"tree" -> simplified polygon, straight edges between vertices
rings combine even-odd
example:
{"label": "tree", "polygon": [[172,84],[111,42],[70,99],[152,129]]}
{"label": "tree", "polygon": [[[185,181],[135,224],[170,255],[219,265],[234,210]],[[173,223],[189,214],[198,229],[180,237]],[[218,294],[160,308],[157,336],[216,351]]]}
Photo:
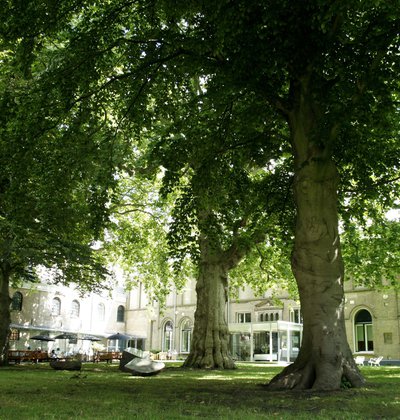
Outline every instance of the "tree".
{"label": "tree", "polygon": [[[109,188],[113,185],[112,168],[104,163],[109,161],[110,149],[105,146],[108,134],[105,122],[90,120],[78,107],[72,107],[68,116],[58,108],[51,111],[41,95],[50,93],[40,89],[36,75],[43,70],[38,43],[30,36],[13,41],[9,37],[13,31],[5,32],[9,19],[2,21],[0,42],[2,66],[0,76],[0,146],[1,154],[0,189],[1,198],[0,211],[0,312],[0,364],[6,364],[10,319],[10,306],[9,287],[17,285],[24,281],[36,281],[35,267],[41,266],[57,268],[54,282],[77,282],[83,290],[98,288],[107,271],[101,255],[92,248],[92,242],[101,236],[103,227],[107,220],[106,204],[109,200]],[[82,130],[80,124],[86,125],[86,131]]]}
{"label": "tree", "polygon": [[[259,167],[260,162],[268,163],[274,159],[276,151],[272,150],[261,152],[259,145],[263,138],[276,128],[274,124],[269,124],[253,112],[256,105],[246,97],[224,97],[222,102],[217,102],[220,98],[200,92],[208,89],[208,83],[190,79],[170,88],[170,94],[156,110],[156,114],[162,122],[160,135],[152,131],[150,162],[156,162],[165,169],[163,193],[167,194],[173,191],[177,195],[168,236],[170,252],[179,270],[181,260],[190,255],[197,267],[196,285],[197,301],[191,351],[183,366],[201,368],[233,368],[234,364],[229,351],[229,336],[226,318],[226,306],[228,294],[228,274],[256,244],[264,240],[267,232],[281,220],[287,210],[277,199],[288,186],[287,167],[286,162],[274,164],[274,171]],[[252,148],[243,147],[251,141],[254,143]]]}
{"label": "tree", "polygon": [[[273,152],[269,151],[260,156],[245,157],[241,146],[248,136],[261,137],[268,134],[266,129],[261,129],[256,115],[251,123],[245,100],[233,100],[224,107],[212,104],[210,98],[198,94],[189,83],[170,90],[169,95],[165,96],[163,105],[151,110],[157,117],[157,123],[147,127],[145,137],[149,143],[138,163],[154,168],[162,167],[162,194],[172,210],[166,217],[166,207],[160,213],[146,197],[150,196],[148,187],[143,191],[138,171],[145,173],[152,172],[142,167],[136,170],[136,177],[128,182],[129,190],[121,195],[126,198],[121,203],[124,222],[118,217],[117,225],[118,237],[112,247],[124,255],[124,266],[129,265],[149,288],[154,291],[153,277],[158,276],[157,284],[165,291],[166,286],[178,272],[182,278],[182,271],[189,256],[197,269],[197,303],[191,352],[185,362],[185,366],[205,368],[231,368],[235,366],[228,348],[229,336],[225,313],[228,290],[228,274],[258,242],[264,240],[266,227],[277,230],[275,225],[287,210],[276,197],[280,197],[284,189],[288,190],[286,165],[274,163],[274,172],[257,168],[256,160],[272,160]],[[273,214],[276,207],[280,209],[280,216],[265,216],[265,194],[269,195],[268,210]],[[168,244],[168,256],[174,267],[174,274],[165,262],[167,245],[161,239],[165,233]],[[243,117],[247,123],[246,133],[241,133],[234,128]],[[170,227],[168,233],[158,226],[161,219]],[[249,160],[247,167],[239,170],[238,160]],[[179,105],[190,97],[191,106]],[[164,256],[163,268],[159,264],[160,253]],[[125,216],[128,211],[135,216],[128,220]],[[147,267],[155,262],[150,273]],[[174,109],[174,115],[170,115],[170,109]],[[156,266],[159,274],[153,272]],[[260,152],[251,150],[250,154]],[[155,198],[159,194],[151,193]]]}
{"label": "tree", "polygon": [[[282,96],[275,95],[276,104],[287,119],[291,134],[291,143],[293,148],[295,177],[294,188],[297,211],[297,222],[292,265],[299,289],[304,321],[304,333],[302,346],[298,359],[271,382],[270,387],[330,389],[339,388],[342,377],[346,377],[355,387],[363,382],[354,366],[352,356],[347,344],[342,316],[343,292],[342,285],[344,277],[339,241],[337,207],[337,194],[339,179],[337,164],[344,169],[348,165],[353,167],[352,179],[363,179],[359,164],[360,156],[350,156],[349,145],[354,141],[359,141],[358,152],[366,157],[370,156],[373,134],[368,136],[368,147],[363,141],[363,128],[357,133],[347,127],[362,122],[371,128],[378,109],[383,112],[379,102],[368,96],[375,90],[384,95],[383,84],[391,69],[386,60],[398,35],[392,31],[390,22],[387,27],[385,45],[377,33],[385,29],[378,22],[390,12],[384,8],[372,12],[364,21],[360,19],[360,10],[325,9],[316,3],[306,8],[293,6],[281,7],[268,32],[275,28],[280,30],[278,39],[282,40],[286,34],[283,50],[278,56],[286,73],[287,93]],[[387,177],[397,166],[393,159],[393,142],[376,138],[376,145],[387,152],[389,156],[383,156],[382,150],[376,150],[379,163],[374,169],[376,176],[380,162],[387,162],[380,175]],[[361,43],[366,41],[368,36],[368,51],[360,55]],[[377,71],[376,65],[383,60],[383,73]],[[385,133],[392,136],[392,127]],[[346,35],[352,37],[351,41],[346,42]],[[366,179],[372,176],[372,171],[366,174]],[[376,33],[369,33],[372,26]],[[375,165],[370,161],[370,170]],[[346,137],[352,131],[352,138]]]}
{"label": "tree", "polygon": [[[62,64],[57,68],[74,69],[72,83],[76,102],[96,105],[103,101],[111,106],[116,120],[125,122],[124,128],[145,127],[158,119],[149,112],[155,101],[173,113],[167,98],[170,87],[195,79],[207,81],[207,97],[219,98],[218,103],[226,104],[233,95],[253,98],[254,109],[267,111],[264,119],[275,121],[277,126],[287,125],[264,138],[257,148],[253,141],[246,143],[246,157],[254,150],[274,150],[281,158],[291,156],[297,219],[292,264],[302,303],[304,326],[303,342],[298,359],[270,382],[270,388],[310,388],[322,390],[337,389],[344,378],[354,386],[362,386],[363,380],[354,363],[345,335],[342,309],[344,272],[338,226],[339,213],[348,201],[345,192],[353,189],[352,198],[380,200],[389,208],[398,192],[398,122],[396,68],[398,64],[398,9],[383,2],[369,1],[349,5],[334,1],[328,3],[316,0],[307,3],[271,0],[267,2],[220,1],[217,5],[210,1],[177,3],[167,0],[139,5],[120,0],[109,3],[95,2],[82,9],[74,23],[74,30],[65,35],[70,41],[61,45]],[[207,135],[205,144],[190,144],[191,153],[201,152],[215,140]],[[234,167],[242,171],[249,162],[235,160]],[[183,136],[178,142],[184,146],[186,140]]]}
{"label": "tree", "polygon": [[[165,20],[175,27],[183,50],[207,59],[207,65],[216,64],[210,72],[210,83],[224,95],[233,90],[253,93],[257,99],[262,98],[279,112],[287,123],[294,162],[294,195],[297,212],[292,267],[299,289],[304,321],[303,343],[297,361],[271,381],[269,388],[289,388],[338,389],[343,377],[354,386],[362,386],[363,380],[355,365],[346,339],[343,317],[343,290],[344,272],[338,228],[338,193],[346,183],[358,185],[355,194],[362,198],[385,199],[385,204],[390,206],[398,190],[396,175],[399,162],[396,153],[398,138],[393,117],[397,112],[395,66],[398,62],[399,35],[397,28],[399,17],[393,8],[380,3],[369,2],[349,7],[333,2],[327,4],[317,1],[309,3],[280,2],[232,3],[193,2],[180,6],[167,1]],[[281,138],[275,137],[266,144],[283,144]],[[366,186],[375,188],[373,194]],[[341,185],[339,170],[343,172]]]}

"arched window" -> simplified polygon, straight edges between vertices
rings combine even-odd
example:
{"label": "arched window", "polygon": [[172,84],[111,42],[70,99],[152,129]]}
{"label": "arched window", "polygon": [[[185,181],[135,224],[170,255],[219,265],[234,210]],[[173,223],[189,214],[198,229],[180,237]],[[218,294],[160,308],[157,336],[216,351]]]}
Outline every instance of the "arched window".
{"label": "arched window", "polygon": [[279,319],[279,313],[275,313],[275,320],[278,321]]}
{"label": "arched window", "polygon": [[355,351],[358,352],[366,351],[368,352],[372,352],[374,348],[373,341],[373,334],[372,317],[369,311],[362,309],[356,313],[354,320],[355,340]]}
{"label": "arched window", "polygon": [[123,305],[119,305],[117,311],[117,322],[124,322],[125,320],[125,309]]}
{"label": "arched window", "polygon": [[173,341],[173,325],[171,321],[168,321],[164,324],[163,333],[162,351],[166,352],[168,351],[172,351]]}
{"label": "arched window", "polygon": [[259,321],[262,322],[264,321],[264,315],[262,312],[259,316]]}
{"label": "arched window", "polygon": [[23,298],[22,293],[21,293],[17,291],[17,292],[14,293],[12,297],[11,305],[10,309],[16,311],[21,311],[22,309]]}
{"label": "arched window", "polygon": [[51,309],[51,314],[55,316],[59,316],[61,312],[61,300],[57,297],[53,299]]}
{"label": "arched window", "polygon": [[183,353],[189,353],[190,351],[191,338],[192,332],[192,328],[191,323],[189,319],[187,319],[182,322],[181,327],[181,346],[180,351]]}
{"label": "arched window", "polygon": [[73,300],[71,304],[71,318],[79,318],[80,312],[80,305],[78,301],[77,300]]}
{"label": "arched window", "polygon": [[98,317],[99,321],[104,321],[105,319],[105,305],[103,303],[99,303],[98,306],[97,311],[98,309]]}

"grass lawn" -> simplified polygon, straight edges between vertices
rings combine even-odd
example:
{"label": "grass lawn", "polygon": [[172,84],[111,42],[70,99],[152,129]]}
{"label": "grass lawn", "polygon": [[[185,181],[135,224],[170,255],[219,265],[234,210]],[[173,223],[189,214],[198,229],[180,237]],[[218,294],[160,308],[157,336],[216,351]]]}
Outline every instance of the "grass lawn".
{"label": "grass lawn", "polygon": [[326,393],[305,392],[270,392],[261,386],[282,369],[264,364],[238,364],[239,369],[232,371],[196,371],[180,369],[178,364],[168,364],[166,369],[157,376],[149,377],[138,377],[118,371],[118,364],[84,364],[82,372],[55,371],[45,363],[36,365],[28,364],[0,368],[0,420],[39,419],[181,419],[207,418],[212,419],[238,419],[245,420],[269,418],[290,419],[400,419],[400,367],[363,367],[362,371],[368,382],[365,388]]}

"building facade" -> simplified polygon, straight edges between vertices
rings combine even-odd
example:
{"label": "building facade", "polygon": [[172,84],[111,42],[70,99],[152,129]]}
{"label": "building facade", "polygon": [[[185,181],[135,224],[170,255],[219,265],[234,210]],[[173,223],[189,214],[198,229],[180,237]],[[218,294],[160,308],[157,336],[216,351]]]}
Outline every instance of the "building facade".
{"label": "building facade", "polygon": [[[99,339],[97,347],[101,348],[107,345],[111,347],[115,346],[115,342],[107,342],[107,337],[116,332],[125,332],[126,320],[126,294],[123,288],[116,288],[110,297],[107,291],[103,294],[91,294],[83,297],[78,290],[72,287],[56,286],[43,283],[39,283],[11,290],[11,325],[10,348],[14,350],[37,349],[50,351],[54,349],[66,355],[70,354],[79,353],[90,356],[93,352],[93,341],[81,339],[91,336]],[[53,338],[63,334],[69,334],[75,338],[66,339],[60,338],[50,342],[43,339],[32,339],[32,337],[40,336]]]}
{"label": "building facade", "polygon": [[345,319],[348,342],[354,354],[368,356],[366,357],[382,356],[387,360],[400,360],[400,306],[399,293],[395,290],[372,291],[366,288],[354,286],[350,280],[345,286]]}
{"label": "building facade", "polygon": [[[128,292],[121,287],[115,289],[112,294],[92,294],[82,298],[76,289],[43,284],[12,290],[11,316],[12,320],[11,349],[22,349],[39,346],[48,350],[57,348],[66,353],[82,353],[90,356],[95,346],[115,350],[129,346],[158,353],[169,353],[173,357],[184,358],[189,353],[196,305],[195,282],[191,280],[181,292],[172,291],[167,297],[165,307],[161,308],[156,302],[150,302],[142,285]],[[262,296],[255,296],[250,288],[244,288],[237,291],[235,298],[230,299],[225,310],[231,334],[230,346],[233,357],[238,360],[282,361],[289,362],[297,357],[302,337],[302,325],[300,304],[281,291],[271,291]],[[352,282],[347,282],[345,289],[345,318],[348,341],[354,355],[372,356],[382,356],[386,359],[400,360],[400,304],[398,294],[395,290],[379,291],[353,287]],[[41,333],[53,337],[64,332],[75,334],[76,340],[56,340],[52,342],[35,342],[30,338]],[[130,341],[117,341],[106,339],[117,331],[133,337]],[[89,335],[98,337],[100,341],[96,343],[81,339]]]}

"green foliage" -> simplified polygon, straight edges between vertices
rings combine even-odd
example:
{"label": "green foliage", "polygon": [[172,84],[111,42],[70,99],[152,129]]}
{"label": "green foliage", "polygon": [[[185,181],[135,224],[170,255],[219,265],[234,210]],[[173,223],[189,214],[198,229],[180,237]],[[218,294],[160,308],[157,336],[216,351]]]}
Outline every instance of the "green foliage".
{"label": "green foliage", "polygon": [[[50,163],[46,170],[54,181],[52,189],[72,178],[65,190],[73,186],[78,203],[87,203],[75,211],[79,214],[87,209],[98,228],[107,215],[102,205],[106,200],[113,167],[117,164],[130,174],[134,173],[129,157],[133,144],[143,166],[142,172],[154,172],[159,165],[164,168],[162,194],[173,202],[167,235],[171,257],[178,268],[189,256],[198,258],[198,239],[201,232],[214,238],[216,246],[226,249],[241,243],[247,250],[262,231],[290,245],[293,227],[293,204],[290,193],[293,165],[303,164],[293,152],[294,135],[287,123],[297,106],[296,93],[300,85],[307,86],[305,100],[311,116],[303,125],[309,144],[302,153],[307,159],[317,150],[323,149],[332,156],[341,174],[341,214],[345,222],[363,219],[363,209],[368,200],[380,201],[384,208],[390,208],[399,192],[398,117],[398,7],[374,0],[350,4],[320,2],[264,1],[177,2],[166,0],[146,3],[115,0],[88,2],[44,2],[41,6],[31,3],[5,4],[1,29],[4,67],[2,80],[7,136],[17,133],[15,145],[25,138],[34,154],[50,150],[50,143],[62,144],[60,153],[46,153]],[[74,187],[87,173],[91,181],[81,190]],[[17,156],[22,168],[28,168],[31,163],[20,158],[26,150],[24,145]],[[31,175],[21,170],[21,186]],[[59,162],[71,171],[57,173]],[[38,181],[42,170],[34,160]],[[15,93],[24,91],[29,81],[29,95]],[[56,222],[49,211],[45,221]],[[3,155],[8,162],[13,155],[9,151]],[[41,137],[45,143],[31,147]],[[42,200],[44,209],[50,209],[48,201]],[[165,274],[167,266],[155,264]],[[59,204],[72,198],[60,196]],[[18,78],[13,77],[16,68],[20,68]],[[40,200],[49,192],[46,185]],[[277,258],[269,256],[271,263]]]}
{"label": "green foliage", "polygon": [[380,219],[376,217],[372,219],[369,224],[362,226],[358,224],[347,225],[345,230],[342,236],[343,240],[343,252],[346,263],[347,275],[357,284],[378,289],[383,287],[399,287],[399,278],[400,266],[399,262],[400,254],[398,245],[400,238],[400,225],[399,220],[387,220],[383,215]]}
{"label": "green foliage", "polygon": [[[383,211],[390,209],[399,194],[398,170],[399,166],[398,91],[397,77],[399,36],[397,28],[400,18],[397,9],[381,2],[365,2],[350,5],[315,1],[305,4],[296,2],[256,2],[251,4],[240,2],[219,2],[217,6],[210,2],[189,2],[186,7],[172,8],[169,17],[184,34],[184,49],[204,58],[207,84],[207,96],[213,96],[213,88],[220,101],[240,92],[241,98],[251,97],[253,106],[259,101],[270,104],[275,125],[279,127],[280,116],[273,113],[278,111],[289,120],[299,105],[295,95],[300,86],[307,88],[299,96],[311,113],[303,116],[304,135],[309,141],[295,156],[295,165],[306,165],[316,150],[325,150],[326,155],[332,156],[340,171],[341,181],[339,188],[341,202],[340,211],[346,228],[352,223],[365,223],[365,209],[370,201],[379,202]],[[362,257],[357,270],[352,255],[356,245],[355,240],[344,241],[353,250],[345,249],[345,257],[349,264],[348,273],[376,285],[385,279],[394,283],[397,265],[392,263],[395,259],[393,235],[381,229],[379,233],[390,241],[388,247],[374,247],[375,252],[381,253],[372,266],[367,251],[362,254],[366,260],[365,271],[362,267]],[[264,149],[278,150],[281,157],[288,153],[287,144],[294,143],[296,134],[292,130],[291,139],[281,127],[262,140]],[[369,212],[367,218],[378,223],[381,215]],[[187,22],[183,30],[176,22]],[[370,236],[377,238],[377,233],[369,232]],[[366,276],[373,270],[375,276]],[[246,127],[242,120],[239,126]],[[169,6],[174,2],[163,2]],[[172,23],[169,30],[175,30]]]}
{"label": "green foliage", "polygon": [[[103,227],[108,217],[105,205],[110,200],[109,191],[114,182],[112,177],[113,167],[108,163],[114,136],[105,122],[78,106],[69,107],[69,113],[58,105],[61,101],[58,95],[52,96],[47,83],[40,78],[44,69],[43,63],[48,57],[49,40],[45,40],[41,33],[42,26],[51,32],[59,28],[67,14],[58,20],[56,27],[49,21],[45,22],[44,15],[48,16],[47,2],[42,9],[36,9],[30,3],[25,10],[21,3],[9,6],[23,8],[25,12],[18,15],[11,14],[0,24],[0,55],[1,59],[0,86],[1,95],[0,106],[0,194],[1,198],[0,213],[0,255],[6,269],[5,273],[15,282],[35,279],[31,276],[36,266],[58,267],[56,281],[79,281],[83,288],[94,289],[106,273],[105,263],[100,253],[92,249],[91,244],[102,235]],[[28,26],[22,26],[28,15],[32,18]],[[37,19],[29,13],[38,13]]]}
{"label": "green foliage", "polygon": [[121,173],[118,177],[118,185],[114,192],[114,201],[110,211],[112,212],[111,223],[108,227],[104,248],[108,258],[122,268],[126,281],[126,288],[137,287],[142,282],[150,299],[157,299],[162,305],[166,296],[173,287],[179,289],[185,285],[187,278],[193,274],[193,269],[188,260],[181,264],[179,271],[173,269],[173,264],[167,244],[168,220],[170,216],[170,202],[160,197],[158,192],[161,176],[159,175],[154,179],[147,179],[141,176],[132,177],[125,173]]}
{"label": "green foliage", "polygon": [[290,257],[292,245],[290,240],[284,241],[278,239],[280,235],[272,235],[269,241],[256,245],[248,254],[244,260],[240,262],[236,268],[231,271],[230,276],[230,284],[231,290],[236,290],[244,285],[249,285],[254,291],[256,296],[263,296],[267,291],[271,292],[280,292],[287,289],[292,299],[298,299],[298,290],[291,270],[290,261]]}

